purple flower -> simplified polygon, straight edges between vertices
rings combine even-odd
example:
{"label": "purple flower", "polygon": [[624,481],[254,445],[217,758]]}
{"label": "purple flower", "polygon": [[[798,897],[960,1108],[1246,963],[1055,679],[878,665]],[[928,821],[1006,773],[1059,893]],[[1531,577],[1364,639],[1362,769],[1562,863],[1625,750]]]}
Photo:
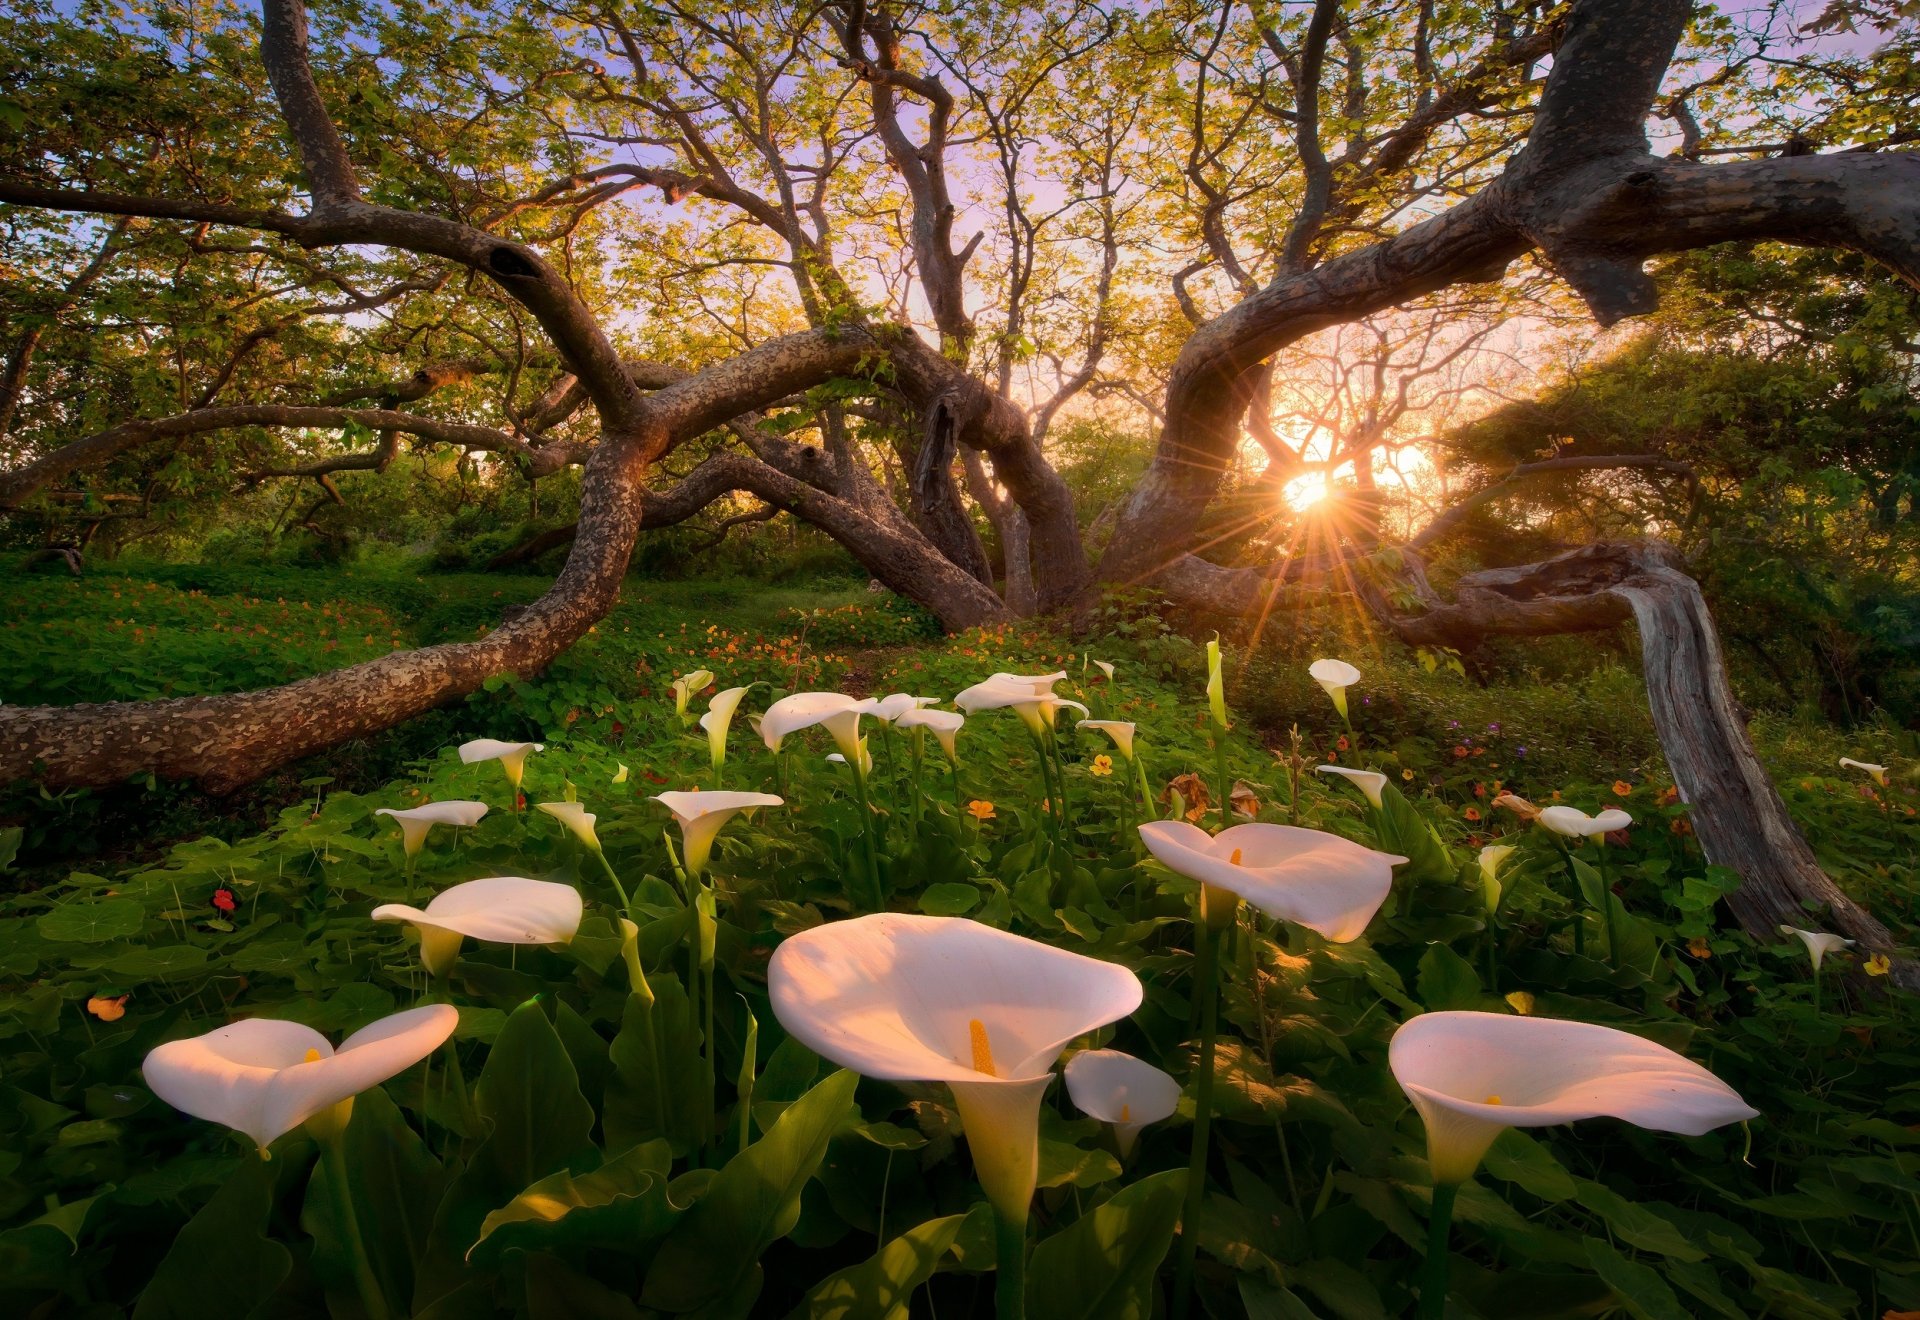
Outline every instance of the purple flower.
{"label": "purple flower", "polygon": [[1524,757],[1527,753],[1527,749],[1524,745],[1517,748],[1517,755]]}
{"label": "purple flower", "polygon": [[1497,721],[1487,726],[1487,732],[1497,734],[1500,730],[1501,726]]}
{"label": "purple flower", "polygon": [[1461,727],[1459,720],[1451,720],[1448,725],[1449,728],[1457,728]]}

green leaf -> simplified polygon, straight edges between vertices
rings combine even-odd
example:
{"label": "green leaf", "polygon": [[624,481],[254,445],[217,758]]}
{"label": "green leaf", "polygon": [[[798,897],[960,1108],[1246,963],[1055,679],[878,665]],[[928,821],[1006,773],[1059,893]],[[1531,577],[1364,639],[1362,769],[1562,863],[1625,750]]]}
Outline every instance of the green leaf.
{"label": "green leaf", "polygon": [[[969,1215],[954,1215],[928,1221],[897,1236],[867,1261],[837,1272],[814,1288],[800,1312],[813,1320],[907,1320],[911,1295],[935,1272],[967,1220]],[[984,1204],[969,1212],[978,1216],[988,1213]]]}
{"label": "green leaf", "polygon": [[1629,1259],[1601,1239],[1591,1238],[1586,1241],[1587,1255],[1597,1274],[1617,1295],[1630,1313],[1639,1320],[1689,1320],[1689,1313],[1658,1273],[1649,1267]]}
{"label": "green leaf", "polygon": [[1578,1184],[1579,1202],[1602,1218],[1615,1235],[1635,1247],[1685,1261],[1704,1261],[1705,1255],[1679,1226],[1648,1208],[1627,1200],[1600,1183],[1582,1180]]}
{"label": "green leaf", "polygon": [[610,1048],[612,1070],[606,1081],[603,1123],[608,1149],[617,1151],[641,1142],[665,1137],[679,1154],[700,1144],[711,1116],[705,1112],[704,1088],[695,1082],[705,1071],[689,1000],[676,975],[655,973],[646,979],[655,996],[651,1004],[632,994],[626,998],[621,1027]]}
{"label": "green leaf", "polygon": [[16,826],[0,830],[0,873],[10,869],[17,857],[24,835],[24,828]]}
{"label": "green leaf", "polygon": [[1417,976],[1417,987],[1421,1000],[1429,1010],[1436,1011],[1476,1008],[1480,1003],[1481,989],[1478,976],[1471,964],[1444,944],[1433,944],[1420,959]]}
{"label": "green leaf", "polygon": [[1187,1178],[1185,1171],[1170,1171],[1141,1179],[1035,1248],[1029,1265],[1028,1313],[1054,1320],[1143,1320],[1153,1314],[1153,1279],[1170,1245],[1180,1214]]}
{"label": "green leaf", "polygon": [[184,975],[199,970],[207,963],[208,955],[205,949],[184,945],[173,945],[157,949],[139,948],[117,955],[104,965],[108,970],[135,981]]}
{"label": "green leaf", "polygon": [[[266,1235],[272,1199],[272,1171],[266,1161],[246,1157],[223,1186],[182,1229],[140,1295],[133,1320],[245,1320],[267,1301],[292,1269],[292,1257],[286,1248]],[[217,1265],[217,1286],[210,1286],[210,1269]]]}
{"label": "green leaf", "polygon": [[1576,1182],[1543,1145],[1518,1129],[1506,1129],[1496,1140],[1485,1158],[1484,1167],[1491,1176],[1517,1185],[1540,1199],[1553,1203],[1573,1198],[1576,1194]]}
{"label": "green leaf", "polygon": [[761,1139],[738,1154],[721,1169],[704,1194],[666,1239],[648,1272],[641,1298],[643,1305],[674,1312],[689,1312],[721,1297],[730,1285],[748,1272],[768,1246],[791,1231],[799,1215],[801,1193],[825,1157],[830,1139],[850,1113],[858,1075],[843,1069],[825,1079],[782,1113]]}
{"label": "green leaf", "polygon": [[486,1216],[479,1239],[468,1252],[468,1259],[491,1260],[507,1249],[518,1248],[533,1251],[563,1247],[627,1250],[664,1235],[682,1212],[667,1197],[672,1158],[665,1141],[634,1146],[594,1172],[578,1176],[562,1171],[536,1182],[506,1206]]}
{"label": "green leaf", "polygon": [[954,916],[963,915],[973,910],[981,900],[981,893],[977,886],[960,882],[941,882],[927,886],[920,896],[920,908],[926,914],[940,916]]}
{"label": "green leaf", "polygon": [[77,943],[98,943],[134,935],[142,929],[145,917],[144,908],[138,901],[128,898],[108,898],[96,902],[63,904],[39,917],[36,927],[41,937],[50,941]]}

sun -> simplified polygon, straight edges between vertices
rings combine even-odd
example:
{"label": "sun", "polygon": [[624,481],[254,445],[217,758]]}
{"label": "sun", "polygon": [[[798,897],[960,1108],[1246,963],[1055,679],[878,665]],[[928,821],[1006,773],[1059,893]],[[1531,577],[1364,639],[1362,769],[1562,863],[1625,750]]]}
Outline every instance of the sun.
{"label": "sun", "polygon": [[1325,500],[1331,491],[1325,473],[1313,473],[1292,480],[1283,487],[1282,499],[1287,506],[1296,512],[1306,512]]}

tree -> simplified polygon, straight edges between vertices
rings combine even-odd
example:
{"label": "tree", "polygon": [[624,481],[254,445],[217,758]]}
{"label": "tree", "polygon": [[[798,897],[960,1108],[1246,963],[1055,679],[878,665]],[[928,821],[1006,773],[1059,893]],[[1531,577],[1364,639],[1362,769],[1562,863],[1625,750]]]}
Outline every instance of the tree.
{"label": "tree", "polygon": [[[547,596],[482,640],[404,653],[267,692],[136,705],[0,711],[0,775],[103,784],[144,769],[225,785],[474,690],[492,673],[538,669],[611,608],[637,534],[742,491],[822,527],[881,579],[958,627],[1004,617],[955,470],[997,528],[1016,609],[1066,608],[1099,583],[1143,583],[1218,614],[1262,616],[1290,590],[1355,590],[1406,641],[1467,650],[1485,638],[1640,624],[1656,725],[1709,855],[1747,876],[1734,906],[1757,929],[1816,899],[1872,948],[1888,937],[1815,868],[1746,741],[1701,592],[1663,546],[1604,542],[1535,564],[1464,575],[1445,599],[1429,585],[1420,552],[1453,526],[1445,513],[1404,547],[1374,550],[1365,536],[1322,555],[1230,568],[1193,553],[1192,537],[1238,462],[1250,403],[1271,396],[1270,361],[1309,334],[1500,276],[1523,258],[1543,262],[1605,326],[1656,307],[1648,256],[1732,241],[1770,239],[1851,249],[1920,284],[1920,163],[1901,151],[1784,149],[1721,162],[1696,123],[1695,102],[1733,95],[1746,54],[1660,97],[1692,12],[1685,0],[1626,0],[1449,11],[1423,3],[1361,13],[1329,0],[1281,16],[1207,3],[1128,20],[1088,3],[912,10],[854,0],[789,10],[674,4],[634,13],[589,3],[505,22],[491,44],[455,17],[399,9],[366,41],[330,30],[318,71],[301,0],[263,0],[258,57],[300,168],[287,169],[246,96],[245,40],[233,23],[183,33],[184,62],[232,105],[230,173],[183,167],[136,106],[121,124],[65,126],[0,158],[0,201],[41,214],[135,221],[197,248],[304,269],[309,282],[380,300],[333,263],[399,260],[423,305],[457,291],[480,309],[441,315],[488,354],[506,424],[488,427],[397,407],[438,391],[440,371],[351,400],[218,404],[229,371],[167,416],[127,416],[60,444],[38,442],[0,478],[0,507],[18,508],[76,476],[161,445],[247,426],[362,428],[380,444],[332,463],[384,463],[398,434],[502,456],[528,470],[580,464],[580,514],[567,564]],[[1119,356],[1153,357],[1120,318],[1143,276],[1123,259],[1142,234],[1188,233],[1195,255],[1165,281],[1190,331],[1169,337],[1156,455],[1092,561],[1068,489],[1043,449],[1048,425]],[[683,260],[687,299],[711,323],[699,364],[670,361],[687,336],[646,333],[667,355],[637,358],[618,344],[612,202],[639,194],[724,215],[706,255]],[[1000,229],[962,239],[957,182],[998,179]],[[791,300],[769,311],[704,302],[768,267],[784,272]],[[674,486],[648,491],[648,472],[680,447],[707,454]],[[1681,155],[1652,155],[1644,126],[1655,110],[1684,126]],[[310,465],[262,467],[249,477],[325,481]],[[414,97],[395,91],[382,58],[418,77]],[[670,259],[669,226],[644,238]],[[1717,14],[1695,31],[1713,49]]]}

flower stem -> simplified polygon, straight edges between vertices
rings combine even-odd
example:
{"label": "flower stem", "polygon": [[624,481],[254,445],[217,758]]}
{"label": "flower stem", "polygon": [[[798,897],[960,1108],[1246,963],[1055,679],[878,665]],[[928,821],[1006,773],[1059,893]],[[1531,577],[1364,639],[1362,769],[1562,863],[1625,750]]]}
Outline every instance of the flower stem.
{"label": "flower stem", "polygon": [[613,885],[619,898],[622,912],[631,917],[631,906],[628,894],[614,870],[601,849],[594,849],[594,854]]}
{"label": "flower stem", "polygon": [[1181,1218],[1180,1247],[1173,1306],[1174,1320],[1185,1320],[1191,1306],[1194,1274],[1198,1249],[1198,1225],[1203,1202],[1208,1159],[1218,1017],[1218,933],[1201,914],[1195,914],[1196,950],[1194,992],[1200,1001],[1200,1044],[1195,1085],[1194,1125],[1184,1209]]}
{"label": "flower stem", "polygon": [[870,910],[874,912],[884,911],[886,907],[885,895],[880,882],[874,824],[866,776],[860,766],[850,761],[849,767],[854,777],[856,796],[862,820],[863,839],[865,848],[869,889]]}
{"label": "flower stem", "polygon": [[1421,1320],[1443,1320],[1450,1268],[1449,1231],[1459,1184],[1448,1182],[1436,1184],[1433,1189],[1429,1218],[1427,1252],[1421,1277],[1418,1314]]}
{"label": "flower stem", "polygon": [[1025,1320],[1025,1287],[1027,1240],[1027,1224],[1025,1218],[1014,1220],[996,1210],[994,1215],[996,1232],[996,1320]]}
{"label": "flower stem", "polygon": [[354,1282],[369,1320],[388,1320],[391,1312],[368,1259],[352,1197],[344,1149],[344,1130],[321,1141],[322,1157],[326,1165],[327,1179],[335,1200],[340,1226],[351,1261]]}

